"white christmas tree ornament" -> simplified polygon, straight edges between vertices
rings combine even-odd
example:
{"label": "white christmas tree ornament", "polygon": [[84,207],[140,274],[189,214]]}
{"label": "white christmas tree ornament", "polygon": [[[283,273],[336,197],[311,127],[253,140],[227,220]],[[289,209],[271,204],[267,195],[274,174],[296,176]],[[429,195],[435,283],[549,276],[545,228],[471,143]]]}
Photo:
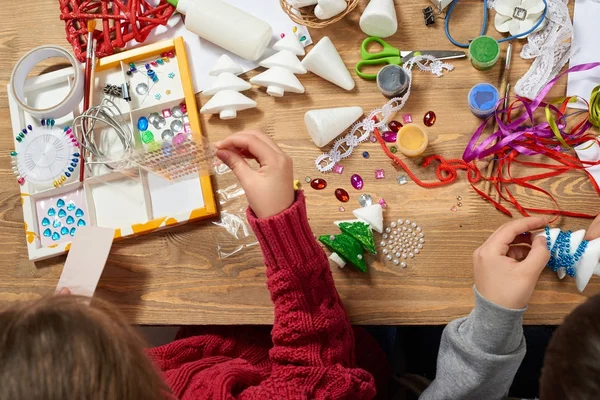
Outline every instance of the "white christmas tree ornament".
{"label": "white christmas tree ornament", "polygon": [[294,34],[288,34],[278,41],[272,48],[277,51],[287,50],[291,52],[297,56],[305,56],[305,51],[303,46]]}
{"label": "white christmas tree ornament", "polygon": [[223,90],[216,93],[200,110],[202,114],[219,114],[220,118],[224,120],[233,119],[237,117],[237,111],[240,111],[256,107],[257,103],[253,100],[247,97],[242,94],[232,90]]}
{"label": "white christmas tree ornament", "polygon": [[209,73],[209,75],[213,76],[217,76],[223,73],[227,72],[236,75],[241,74],[244,70],[227,55],[223,54],[218,60]]}
{"label": "white christmas tree ornament", "polygon": [[203,91],[203,94],[211,96],[222,90],[232,90],[238,92],[247,90],[251,88],[251,84],[229,72],[224,72],[219,75],[210,88]]}
{"label": "white christmas tree ornament", "polygon": [[380,233],[384,232],[383,231],[383,210],[380,204],[373,204],[368,206],[367,206],[356,209],[353,211],[353,215],[360,220],[370,225],[372,229]]}
{"label": "white christmas tree ornament", "polygon": [[274,97],[282,97],[285,92],[300,93],[304,93],[304,87],[292,72],[284,68],[275,66],[250,79],[250,82],[262,86],[267,87],[267,93]]}
{"label": "white christmas tree ornament", "polygon": [[295,74],[303,74],[307,73],[307,71],[300,61],[296,55],[288,50],[282,50],[277,53],[266,59],[260,62],[258,65],[267,68],[271,68],[276,66],[284,68],[290,71]]}

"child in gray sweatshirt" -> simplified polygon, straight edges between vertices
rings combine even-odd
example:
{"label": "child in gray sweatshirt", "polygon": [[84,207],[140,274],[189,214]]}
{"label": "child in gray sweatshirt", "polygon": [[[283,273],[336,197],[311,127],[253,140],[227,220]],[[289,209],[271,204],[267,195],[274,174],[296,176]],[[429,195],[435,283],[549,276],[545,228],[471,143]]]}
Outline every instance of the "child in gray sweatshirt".
{"label": "child in gray sweatshirt", "polygon": [[[549,253],[544,236],[533,239],[529,231],[541,228],[549,222],[546,218],[537,217],[514,220],[502,226],[475,252],[473,257],[475,284],[475,307],[469,316],[451,322],[444,331],[439,350],[436,378],[419,399],[426,400],[461,400],[465,399],[490,400],[505,398],[519,366],[525,355],[526,345],[522,327],[522,318],[539,276],[549,259]],[[541,399],[600,399],[600,296],[596,296],[573,312],[555,334],[548,350],[540,384]],[[600,216],[588,228],[586,239],[591,240],[600,237]]]}

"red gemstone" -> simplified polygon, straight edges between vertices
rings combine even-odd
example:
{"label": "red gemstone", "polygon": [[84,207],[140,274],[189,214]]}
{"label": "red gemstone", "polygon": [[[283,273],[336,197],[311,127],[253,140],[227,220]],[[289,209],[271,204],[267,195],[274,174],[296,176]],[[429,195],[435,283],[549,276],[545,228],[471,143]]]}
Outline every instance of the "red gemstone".
{"label": "red gemstone", "polygon": [[25,178],[21,177],[16,181],[20,184],[19,185],[23,186],[25,182]]}
{"label": "red gemstone", "polygon": [[313,179],[311,182],[311,187],[316,190],[321,190],[326,188],[327,187],[327,183],[324,179],[316,178],[318,179]]}
{"label": "red gemstone", "polygon": [[341,188],[339,188],[335,190],[335,195],[338,200],[345,203],[349,201],[349,195],[347,191]]}
{"label": "red gemstone", "polygon": [[423,119],[425,126],[430,127],[436,122],[436,114],[432,111],[430,111],[426,113]]}
{"label": "red gemstone", "polygon": [[158,65],[159,64],[155,61],[152,61],[151,64],[152,66],[157,67]]}
{"label": "red gemstone", "polygon": [[388,125],[389,129],[394,132],[396,133],[403,127],[402,123],[401,123],[397,121],[393,120],[388,123]]}

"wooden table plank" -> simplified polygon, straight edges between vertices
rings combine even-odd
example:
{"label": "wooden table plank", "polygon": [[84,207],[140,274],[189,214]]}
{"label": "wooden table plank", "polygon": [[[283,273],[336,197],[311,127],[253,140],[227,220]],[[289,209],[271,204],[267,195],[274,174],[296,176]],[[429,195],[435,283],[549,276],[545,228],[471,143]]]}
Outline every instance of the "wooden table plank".
{"label": "wooden table plank", "polygon": [[[359,172],[365,180],[364,193],[385,198],[389,206],[385,213],[386,222],[402,217],[417,221],[424,229],[426,243],[423,252],[405,269],[385,265],[371,258],[368,274],[332,267],[338,289],[353,323],[360,324],[442,324],[468,313],[473,303],[471,254],[498,226],[509,220],[472,192],[462,172],[456,184],[438,189],[423,189],[411,182],[403,187],[396,184],[396,171],[376,144],[363,144],[352,158],[344,162],[345,170],[342,175],[331,174],[324,176],[330,185],[323,191],[306,190],[311,225],[316,234],[336,233],[333,220],[350,217],[359,195],[349,184],[350,174]],[[141,324],[266,324],[272,322],[272,308],[266,288],[262,256],[256,246],[224,260],[217,259],[216,244],[230,242],[220,228],[208,221],[115,243],[96,295],[114,302],[133,322]],[[312,108],[359,105],[367,112],[384,104],[385,100],[373,83],[357,79],[357,89],[348,93],[308,73],[300,78],[308,93],[276,99],[267,96],[262,89],[253,89],[249,95],[258,101],[258,109],[244,112],[234,121],[203,117],[203,127],[210,140],[215,141],[241,129],[261,129],[274,138],[295,159],[295,177],[303,182],[305,176],[317,177],[313,159],[323,151],[311,144],[303,123],[303,113]],[[429,109],[436,112],[438,121],[429,131],[439,137],[430,147],[427,154],[439,153],[448,158],[458,158],[479,122],[468,110],[466,96],[472,85],[484,81],[498,84],[500,67],[484,73],[473,69],[467,60],[453,61],[456,69],[441,78],[416,72],[411,97],[404,112],[410,112],[418,122]],[[64,256],[35,264],[27,259],[19,192],[10,168],[9,156],[0,158],[0,295],[0,305],[5,306],[19,300],[34,299],[52,292],[59,278]],[[6,3],[0,13],[3,24],[0,36],[0,127],[4,133],[0,138],[0,149],[4,155],[11,151],[12,142],[6,88],[14,63],[27,51],[42,44],[55,44],[68,47],[56,0],[24,1]],[[544,271],[525,318],[526,323],[546,324],[559,323],[566,313],[586,298],[578,293],[571,278],[561,282],[549,271]],[[397,2],[399,31],[389,42],[404,49],[453,49],[445,37],[441,18],[433,27],[424,27],[421,10],[428,2]],[[357,26],[363,3],[344,21],[324,29],[311,31],[316,41],[326,34],[331,37],[347,65],[352,68],[358,60],[360,43],[366,37]],[[575,173],[546,183],[562,205],[577,210],[597,210],[597,196],[583,175]],[[465,41],[479,33],[482,11],[480,1],[463,0],[453,16],[452,31],[458,41]],[[513,84],[526,72],[530,63],[518,57],[522,42],[515,45],[511,80]],[[551,207],[550,201],[530,191],[516,190],[524,204]],[[333,193],[338,186],[350,191],[351,199],[342,214]],[[436,178],[432,169],[424,171],[414,159],[407,163],[423,180]],[[230,174],[214,177],[215,188],[224,188],[236,181]],[[588,221],[561,218],[561,225],[574,229],[587,227]],[[600,279],[593,278],[585,295],[593,294],[600,289]],[[384,180],[374,180],[375,168],[383,168],[387,174]],[[456,212],[450,212],[459,195],[464,205]],[[565,81],[553,92],[556,96],[565,92]],[[372,154],[365,161],[359,154],[366,150]],[[487,33],[497,35],[491,25]]]}

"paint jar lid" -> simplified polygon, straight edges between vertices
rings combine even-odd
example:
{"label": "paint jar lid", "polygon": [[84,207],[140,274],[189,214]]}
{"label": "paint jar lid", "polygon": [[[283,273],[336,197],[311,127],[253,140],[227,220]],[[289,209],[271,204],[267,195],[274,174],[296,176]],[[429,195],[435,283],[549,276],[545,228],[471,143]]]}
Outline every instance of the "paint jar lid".
{"label": "paint jar lid", "polygon": [[476,38],[470,43],[468,51],[472,64],[476,68],[482,70],[490,69],[495,65],[499,58],[500,54],[500,47],[497,40],[489,36],[484,35]]}
{"label": "paint jar lid", "polygon": [[500,96],[496,87],[488,83],[479,83],[471,89],[468,95],[468,102],[471,112],[478,117],[483,118],[487,118],[495,112]]}
{"label": "paint jar lid", "polygon": [[380,70],[377,75],[377,83],[379,90],[388,98],[403,96],[408,90],[410,79],[407,72],[401,67],[397,65],[387,65]]}

